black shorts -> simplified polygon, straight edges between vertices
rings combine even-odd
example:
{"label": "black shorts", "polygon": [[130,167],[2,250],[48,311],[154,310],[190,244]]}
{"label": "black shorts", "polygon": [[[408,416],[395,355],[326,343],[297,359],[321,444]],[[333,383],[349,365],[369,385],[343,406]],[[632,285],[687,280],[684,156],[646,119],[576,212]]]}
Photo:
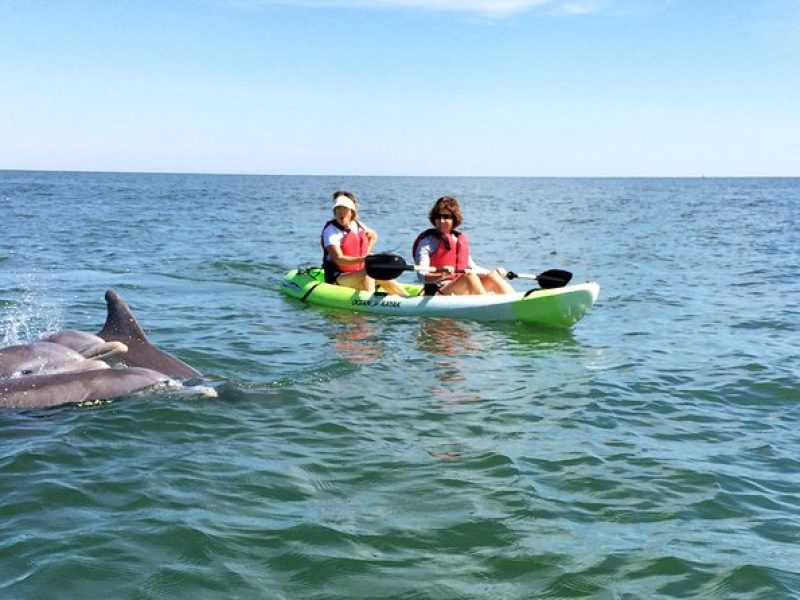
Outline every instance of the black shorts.
{"label": "black shorts", "polygon": [[323,265],[324,274],[325,278],[325,283],[333,284],[337,283],[337,278],[343,273],[332,263],[325,262]]}
{"label": "black shorts", "polygon": [[439,293],[439,291],[442,286],[442,282],[438,282],[434,283],[425,283],[423,287],[423,295],[428,296],[433,296]]}

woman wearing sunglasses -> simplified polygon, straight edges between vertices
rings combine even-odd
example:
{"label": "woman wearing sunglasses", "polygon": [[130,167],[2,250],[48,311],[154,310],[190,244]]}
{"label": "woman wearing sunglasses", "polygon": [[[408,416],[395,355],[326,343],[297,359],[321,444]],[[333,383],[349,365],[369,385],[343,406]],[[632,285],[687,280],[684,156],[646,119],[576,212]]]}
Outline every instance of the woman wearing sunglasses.
{"label": "woman wearing sunglasses", "polygon": [[[425,285],[425,294],[462,295],[496,293],[515,293],[514,289],[505,279],[506,270],[500,267],[491,271],[477,266],[472,259],[467,238],[464,233],[457,230],[463,221],[462,213],[456,197],[445,196],[438,199],[429,213],[429,220],[434,228],[423,231],[414,242],[413,253],[415,263],[420,268],[418,275]],[[426,268],[435,268],[438,272],[426,273]]]}
{"label": "woman wearing sunglasses", "polygon": [[323,248],[323,267],[325,275],[325,282],[370,292],[375,292],[377,282],[387,293],[403,296],[409,295],[396,281],[375,280],[367,275],[365,270],[364,257],[368,255],[377,241],[377,233],[363,225],[357,218],[358,202],[355,195],[349,192],[338,191],[333,194],[334,205],[333,209],[334,217],[324,225],[321,235],[321,244]]}

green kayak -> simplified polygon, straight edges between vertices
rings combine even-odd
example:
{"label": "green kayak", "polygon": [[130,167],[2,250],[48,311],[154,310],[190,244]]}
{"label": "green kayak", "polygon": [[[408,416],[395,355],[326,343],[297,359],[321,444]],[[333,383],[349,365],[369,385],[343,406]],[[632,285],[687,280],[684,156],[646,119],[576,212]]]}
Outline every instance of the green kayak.
{"label": "green kayak", "polygon": [[582,318],[593,305],[599,294],[599,284],[591,282],[549,289],[538,289],[510,294],[500,294],[461,296],[421,296],[422,286],[417,284],[401,284],[411,297],[404,297],[377,292],[369,293],[337,285],[324,283],[323,269],[312,267],[291,270],[283,278],[280,289],[283,294],[309,304],[357,312],[387,315],[441,317],[482,321],[521,321],[538,325],[557,328],[569,328]]}

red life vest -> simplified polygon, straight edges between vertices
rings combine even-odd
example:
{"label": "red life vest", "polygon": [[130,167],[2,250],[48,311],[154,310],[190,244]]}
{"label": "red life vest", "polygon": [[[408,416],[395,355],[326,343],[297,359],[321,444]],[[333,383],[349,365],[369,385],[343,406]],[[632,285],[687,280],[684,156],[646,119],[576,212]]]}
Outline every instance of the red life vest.
{"label": "red life vest", "polygon": [[[366,229],[356,221],[357,229],[357,233],[348,228],[344,228],[334,219],[333,219],[324,224],[322,231],[329,225],[333,225],[345,233],[340,244],[343,255],[351,257],[362,257],[366,256],[369,245],[369,241],[366,233]],[[334,268],[340,272],[353,272],[361,270],[365,267],[363,262],[349,265],[338,265],[329,257],[324,245],[324,240],[321,232],[320,241],[323,251],[323,267],[327,263],[331,264]]]}
{"label": "red life vest", "polygon": [[[448,237],[444,235],[436,229],[428,229],[421,233],[416,239],[412,248],[412,256],[416,257],[417,249],[422,239],[428,236],[435,236],[439,241],[438,247],[430,256],[430,266],[436,268],[442,268],[448,266],[453,267],[458,270],[463,270],[467,268],[470,256],[469,244],[466,235],[454,229]],[[459,274],[453,273],[449,278],[457,278]]]}

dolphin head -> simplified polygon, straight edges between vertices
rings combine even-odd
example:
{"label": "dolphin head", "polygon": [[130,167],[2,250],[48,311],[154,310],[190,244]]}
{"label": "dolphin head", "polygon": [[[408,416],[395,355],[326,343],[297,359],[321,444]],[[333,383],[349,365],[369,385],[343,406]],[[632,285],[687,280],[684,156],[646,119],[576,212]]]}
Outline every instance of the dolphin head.
{"label": "dolphin head", "polygon": [[124,343],[117,341],[107,342],[98,336],[90,333],[80,331],[68,330],[63,330],[43,336],[41,340],[63,345],[74,350],[87,358],[98,359],[106,359],[119,354],[127,352],[127,347]]}
{"label": "dolphin head", "polygon": [[0,349],[0,378],[11,378],[45,374],[50,374],[75,371],[84,371],[108,368],[106,364],[100,361],[88,360],[81,354],[65,346],[45,341],[40,341],[29,344],[13,346]]}

